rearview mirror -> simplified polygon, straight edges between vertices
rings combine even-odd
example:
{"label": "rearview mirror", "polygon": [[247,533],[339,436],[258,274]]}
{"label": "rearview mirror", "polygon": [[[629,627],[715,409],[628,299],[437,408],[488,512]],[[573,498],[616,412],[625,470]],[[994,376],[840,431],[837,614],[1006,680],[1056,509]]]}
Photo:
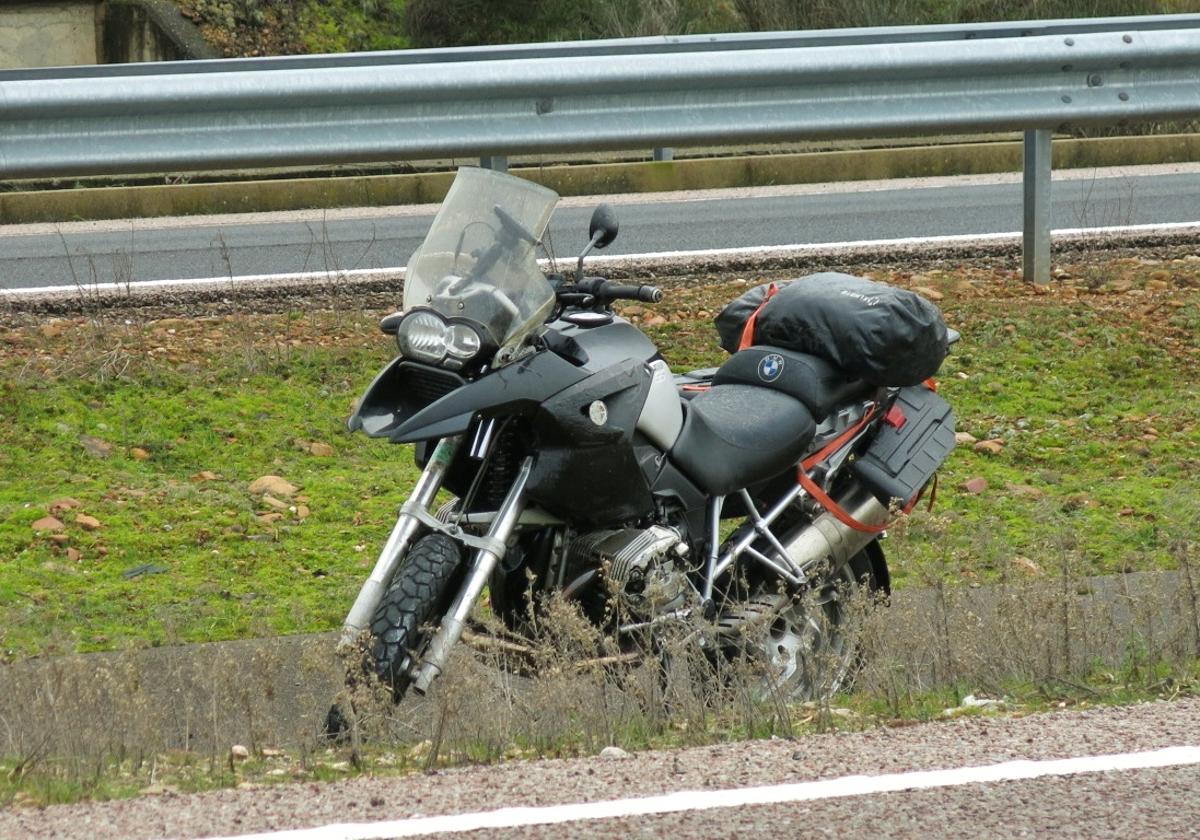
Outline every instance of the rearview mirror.
{"label": "rearview mirror", "polygon": [[599,204],[592,215],[589,227],[589,237],[596,248],[604,248],[613,242],[618,235],[619,223],[611,206],[607,204]]}

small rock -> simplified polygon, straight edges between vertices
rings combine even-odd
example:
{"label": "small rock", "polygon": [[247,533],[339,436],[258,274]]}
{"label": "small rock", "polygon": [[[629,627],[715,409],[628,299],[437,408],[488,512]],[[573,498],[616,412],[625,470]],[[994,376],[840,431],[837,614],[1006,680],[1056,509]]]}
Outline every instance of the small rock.
{"label": "small rock", "polygon": [[77,548],[69,547],[66,551],[66,555],[68,559],[74,562],[79,562],[82,558],[82,553]]}
{"label": "small rock", "polygon": [[1135,509],[1128,507],[1119,510],[1119,516],[1124,517],[1131,517],[1136,513]]}
{"label": "small rock", "polygon": [[203,470],[191,476],[191,480],[198,483],[202,482],[219,480],[220,476],[216,473],[209,470]]}
{"label": "small rock", "polygon": [[69,534],[61,533],[55,533],[50,536],[50,540],[55,544],[61,546],[66,545],[70,540]]}
{"label": "small rock", "polygon": [[256,517],[261,524],[272,524],[284,518],[284,514],[277,512],[272,512],[268,513],[260,514]]}
{"label": "small rock", "polygon": [[319,440],[308,440],[308,442],[298,442],[301,449],[307,452],[311,455],[315,455],[320,458],[329,458],[334,457],[334,448],[327,443],[320,443]]}
{"label": "small rock", "polygon": [[288,503],[278,499],[268,493],[265,493],[262,498],[262,502],[278,511],[288,511],[289,507]]}
{"label": "small rock", "polygon": [[79,435],[79,442],[88,453],[98,458],[107,458],[111,456],[113,449],[113,445],[101,439],[88,435]]}
{"label": "small rock", "polygon": [[150,453],[145,449],[138,447],[134,447],[130,449],[130,454],[135,460],[142,461],[148,460],[150,457]]}
{"label": "small rock", "polygon": [[1011,564],[1033,576],[1040,576],[1042,572],[1041,568],[1029,558],[1017,555],[1011,559]]}
{"label": "small rock", "polygon": [[244,745],[236,744],[231,747],[230,752],[231,757],[235,760],[247,760],[250,756],[250,752]]}
{"label": "small rock", "polygon": [[957,445],[974,445],[978,440],[977,438],[968,432],[957,432],[955,435],[955,440]]}
{"label": "small rock", "polygon": [[643,323],[646,326],[659,326],[667,324],[668,322],[666,317],[659,315],[652,315],[644,320]]}
{"label": "small rock", "polygon": [[309,507],[303,504],[296,507],[296,517],[301,520],[308,518],[311,513]]}
{"label": "small rock", "polygon": [[973,695],[968,695],[962,699],[960,706],[970,708],[988,708],[1002,705],[1001,701],[982,697],[978,698]]}
{"label": "small rock", "polygon": [[49,514],[56,515],[65,511],[81,507],[81,502],[73,498],[66,497],[53,501],[49,506]]}
{"label": "small rock", "polygon": [[1045,496],[1045,492],[1037,487],[1025,484],[1021,484],[1007,483],[1006,488],[1010,494],[1021,498],[1038,499]]}
{"label": "small rock", "polygon": [[932,301],[939,301],[943,299],[944,295],[939,291],[927,286],[917,286],[912,290]]}
{"label": "small rock", "polygon": [[65,528],[64,523],[55,517],[51,516],[47,516],[34,521],[31,526],[33,530],[41,532],[50,531],[61,531]]}
{"label": "small rock", "polygon": [[85,530],[89,531],[93,531],[102,527],[101,522],[94,517],[84,514],[79,514],[75,517],[74,522],[79,525]]}
{"label": "small rock", "polygon": [[977,477],[969,480],[960,485],[960,491],[971,495],[976,495],[980,494],[986,490],[988,486],[988,482],[983,477]]}
{"label": "small rock", "polygon": [[606,746],[599,754],[599,758],[610,759],[622,759],[629,758],[630,754],[622,748],[615,746]]}
{"label": "small rock", "polygon": [[292,497],[299,489],[278,475],[267,475],[259,478],[250,483],[249,490],[252,494],[260,494],[269,493],[275,496]]}
{"label": "small rock", "polygon": [[284,751],[274,748],[264,748],[260,750],[262,757],[271,758],[278,757],[284,755]]}
{"label": "small rock", "polygon": [[998,439],[982,440],[974,444],[973,449],[975,451],[995,456],[1002,453],[1004,446],[1003,441]]}

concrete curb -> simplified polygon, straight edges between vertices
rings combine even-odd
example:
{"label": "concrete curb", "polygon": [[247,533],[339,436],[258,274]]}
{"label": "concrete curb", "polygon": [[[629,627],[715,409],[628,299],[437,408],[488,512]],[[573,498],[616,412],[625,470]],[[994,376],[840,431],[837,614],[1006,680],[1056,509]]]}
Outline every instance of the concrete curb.
{"label": "concrete curb", "polygon": [[[565,196],[634,193],[993,173],[1020,170],[1022,163],[1022,143],[1015,141],[918,147],[647,162],[514,168],[512,173],[550,187]],[[0,224],[134,218],[345,207],[440,203],[452,180],[453,172],[428,173],[334,178],[302,178],[241,182],[93,188],[0,193]],[[1200,134],[1054,141],[1053,167],[1065,169],[1200,161]]]}

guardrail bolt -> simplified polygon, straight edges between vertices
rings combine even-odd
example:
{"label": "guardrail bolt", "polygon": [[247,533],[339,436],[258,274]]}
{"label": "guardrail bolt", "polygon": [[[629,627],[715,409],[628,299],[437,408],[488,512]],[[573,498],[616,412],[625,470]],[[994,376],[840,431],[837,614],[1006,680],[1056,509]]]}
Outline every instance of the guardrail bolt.
{"label": "guardrail bolt", "polygon": [[1118,98],[1122,101],[1128,101],[1130,97],[1127,92],[1122,91],[1118,94]]}
{"label": "guardrail bolt", "polygon": [[1092,74],[1088,76],[1087,82],[1089,87],[1097,87],[1102,86],[1103,82],[1102,77],[1098,74]]}
{"label": "guardrail bolt", "polygon": [[1070,104],[1072,101],[1072,97],[1068,95],[1064,95],[1061,97],[1061,101],[1066,104]]}
{"label": "guardrail bolt", "polygon": [[1067,38],[1064,42],[1066,46],[1070,47],[1074,46],[1075,42],[1073,38]]}
{"label": "guardrail bolt", "polygon": [[1132,43],[1133,39],[1131,35],[1125,34],[1122,39],[1124,43]]}

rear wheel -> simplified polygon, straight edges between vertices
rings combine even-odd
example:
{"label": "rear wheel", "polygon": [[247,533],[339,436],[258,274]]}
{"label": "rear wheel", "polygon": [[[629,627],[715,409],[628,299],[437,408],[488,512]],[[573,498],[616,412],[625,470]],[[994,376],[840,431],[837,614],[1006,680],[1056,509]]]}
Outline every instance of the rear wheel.
{"label": "rear wheel", "polygon": [[378,607],[371,623],[373,666],[380,680],[392,688],[394,699],[398,702],[404,695],[410,682],[409,671],[436,629],[435,623],[448,606],[463,568],[463,554],[459,545],[449,537],[436,533],[418,540],[409,551]]}
{"label": "rear wheel", "polygon": [[869,554],[865,549],[835,567],[829,567],[810,577],[810,586],[793,594],[760,582],[749,597],[728,607],[719,620],[720,633],[727,656],[748,658],[762,675],[762,690],[786,700],[824,700],[852,682],[860,660],[860,648],[853,626],[877,590]]}

